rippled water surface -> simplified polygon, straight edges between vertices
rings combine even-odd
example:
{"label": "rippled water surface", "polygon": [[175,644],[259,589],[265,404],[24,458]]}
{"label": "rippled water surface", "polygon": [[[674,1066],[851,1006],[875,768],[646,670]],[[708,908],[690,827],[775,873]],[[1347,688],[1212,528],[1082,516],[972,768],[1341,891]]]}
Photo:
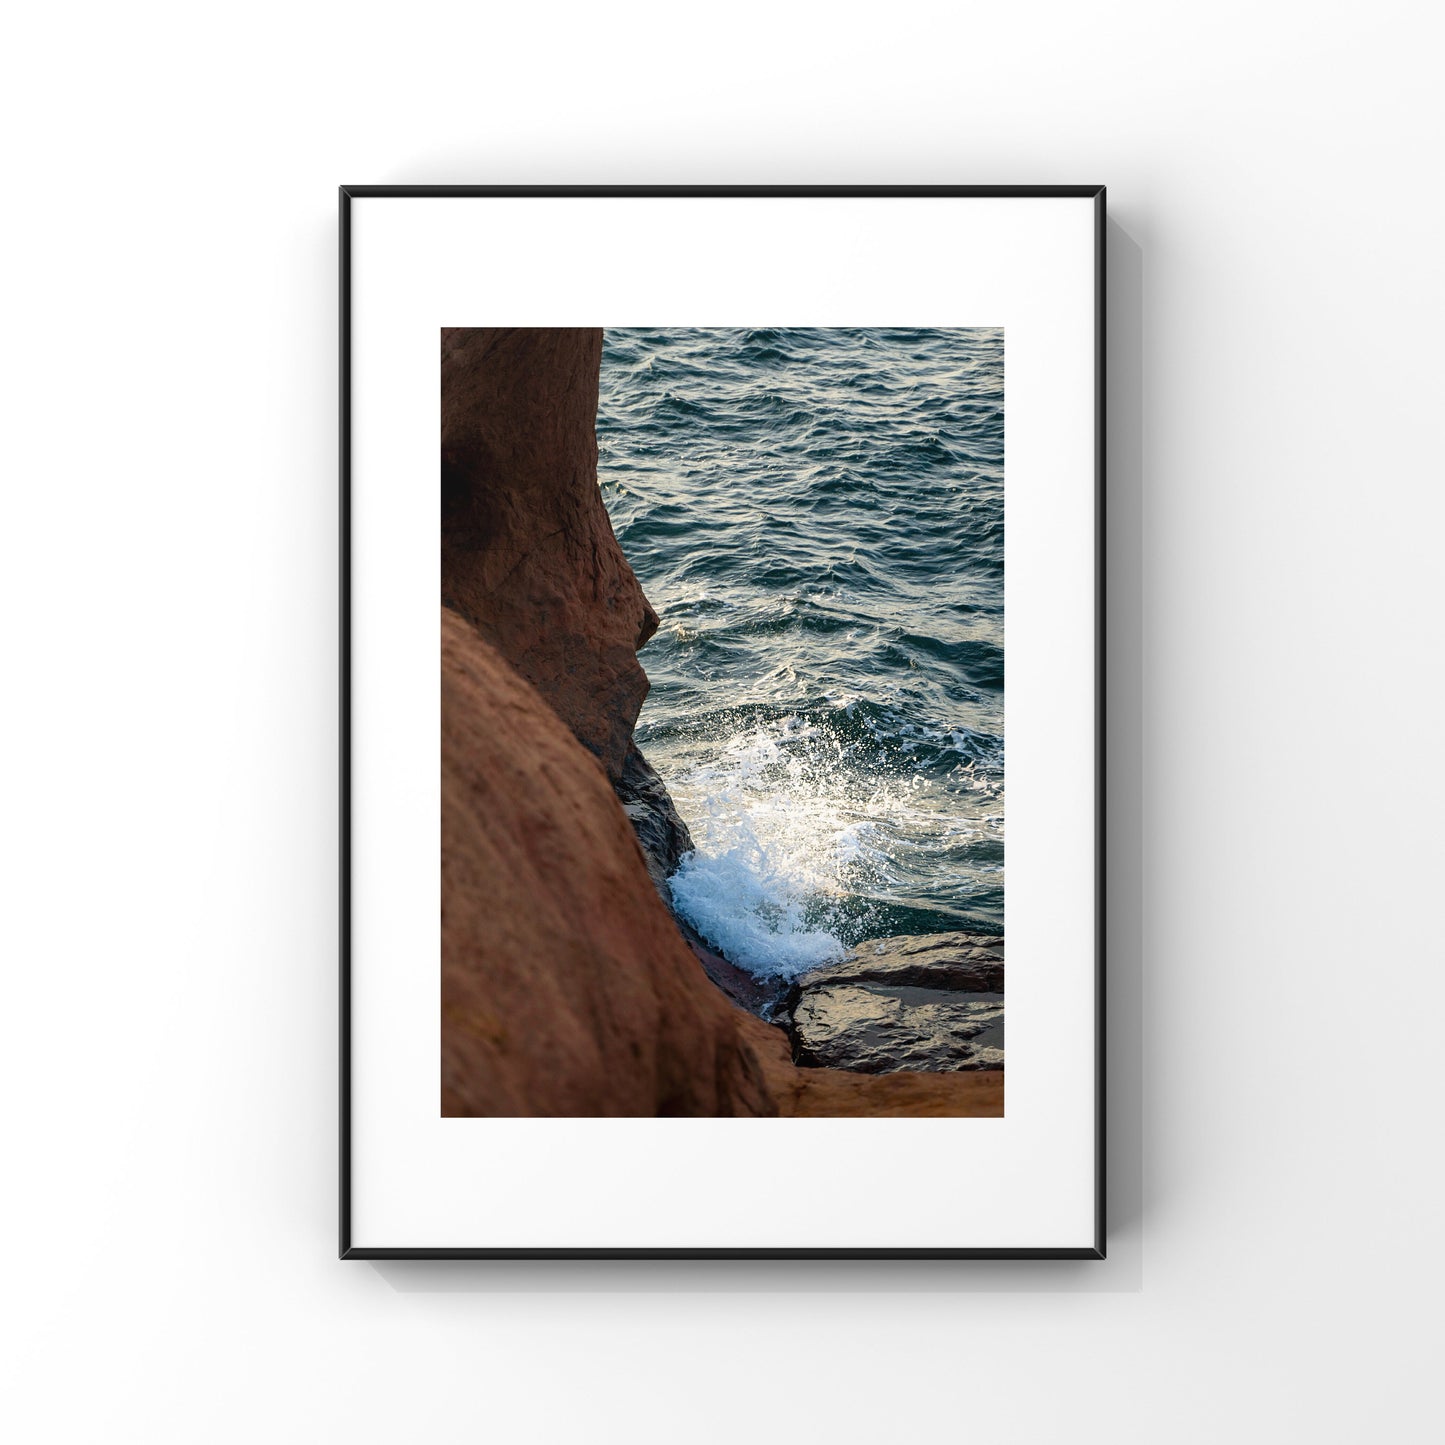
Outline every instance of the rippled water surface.
{"label": "rippled water surface", "polygon": [[618,537],[663,624],[640,656],[653,683],[636,736],[666,781],[699,846],[671,880],[677,905],[718,948],[759,974],[792,974],[865,937],[973,926],[1002,931],[1004,835],[1004,350],[1002,330],[743,330],[608,329],[597,426],[602,489]]}

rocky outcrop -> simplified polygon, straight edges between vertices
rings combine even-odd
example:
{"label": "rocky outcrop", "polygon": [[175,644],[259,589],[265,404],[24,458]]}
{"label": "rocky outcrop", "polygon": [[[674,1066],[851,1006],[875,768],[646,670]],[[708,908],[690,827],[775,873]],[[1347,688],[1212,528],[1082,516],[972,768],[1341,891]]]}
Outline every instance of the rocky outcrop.
{"label": "rocky outcrop", "polygon": [[657,620],[614,536],[597,484],[596,417],[602,330],[573,328],[513,329],[452,328],[441,332],[441,399],[442,602],[465,617],[544,698],[583,744],[601,759],[614,781],[621,778],[648,683],[635,652],[656,630]]}
{"label": "rocky outcrop", "polygon": [[635,746],[629,750],[614,788],[638,838],[650,876],[661,897],[671,906],[666,880],[676,869],[683,855],[693,849],[693,839],[659,776]]}
{"label": "rocky outcrop", "polygon": [[735,1009],[705,978],[648,879],[637,842],[602,770],[531,687],[467,621],[442,609],[442,1113],[448,1115],[763,1115],[777,1112],[774,1096]]}
{"label": "rocky outcrop", "polygon": [[801,977],[791,998],[789,1029],[796,1063],[877,1074],[910,1071],[1002,1070],[1004,1063],[1004,939],[961,933],[876,939],[856,946],[845,959]]}
{"label": "rocky outcrop", "polygon": [[786,1033],[733,1005],[708,979],[674,925],[648,874],[638,842],[603,770],[530,686],[466,620],[444,608],[441,623],[442,741],[442,879],[441,1111],[446,1116],[745,1115],[999,1115],[1003,1106],[1002,1074],[864,1074],[795,1066]]}

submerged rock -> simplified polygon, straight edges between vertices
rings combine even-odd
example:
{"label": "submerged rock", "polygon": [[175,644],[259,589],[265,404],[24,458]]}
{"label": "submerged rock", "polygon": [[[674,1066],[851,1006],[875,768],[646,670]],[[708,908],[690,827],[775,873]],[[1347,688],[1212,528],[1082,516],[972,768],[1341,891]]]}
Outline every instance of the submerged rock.
{"label": "submerged rock", "polygon": [[802,976],[793,995],[789,1031],[797,1064],[864,1072],[994,1070],[1004,1067],[1004,954],[1002,937],[956,933],[876,939],[857,945],[843,960]]}

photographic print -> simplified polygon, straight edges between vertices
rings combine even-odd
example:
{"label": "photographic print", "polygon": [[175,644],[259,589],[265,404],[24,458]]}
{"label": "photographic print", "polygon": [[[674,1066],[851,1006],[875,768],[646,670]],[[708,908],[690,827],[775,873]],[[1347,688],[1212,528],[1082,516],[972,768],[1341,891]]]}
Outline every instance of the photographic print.
{"label": "photographic print", "polygon": [[446,328],[441,335],[441,1110],[443,1115],[1001,1116],[1005,1097],[1005,624],[1004,609],[1005,335],[1001,328],[615,328]]}
{"label": "photographic print", "polygon": [[1101,1257],[1103,1245],[1103,559],[1104,197],[1102,188],[573,188],[343,187],[341,206],[341,1254],[347,1258],[656,1257]]}

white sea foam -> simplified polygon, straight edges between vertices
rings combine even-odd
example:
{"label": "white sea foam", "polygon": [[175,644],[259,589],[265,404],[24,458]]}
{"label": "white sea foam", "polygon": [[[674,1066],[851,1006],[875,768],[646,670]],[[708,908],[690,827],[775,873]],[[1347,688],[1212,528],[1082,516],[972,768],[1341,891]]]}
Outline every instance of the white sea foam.
{"label": "white sea foam", "polygon": [[[818,834],[817,801],[805,794],[791,798],[764,790],[745,759],[736,773],[708,779],[696,776],[679,790],[684,807],[690,801],[697,850],[686,856],[669,882],[675,904],[707,940],[731,959],[760,976],[792,977],[842,954],[846,947],[827,924],[828,902],[837,889],[836,873],[848,845],[856,847],[856,824]],[[827,832],[834,836],[836,859],[828,859]]]}
{"label": "white sea foam", "polygon": [[876,878],[890,861],[878,845],[884,820],[896,821],[907,799],[846,765],[842,748],[793,716],[781,722],[738,735],[720,745],[717,761],[698,767],[672,785],[675,799],[689,821],[698,848],[684,859],[670,881],[674,903],[707,940],[737,963],[760,976],[791,977],[843,954],[841,900],[860,879]]}

